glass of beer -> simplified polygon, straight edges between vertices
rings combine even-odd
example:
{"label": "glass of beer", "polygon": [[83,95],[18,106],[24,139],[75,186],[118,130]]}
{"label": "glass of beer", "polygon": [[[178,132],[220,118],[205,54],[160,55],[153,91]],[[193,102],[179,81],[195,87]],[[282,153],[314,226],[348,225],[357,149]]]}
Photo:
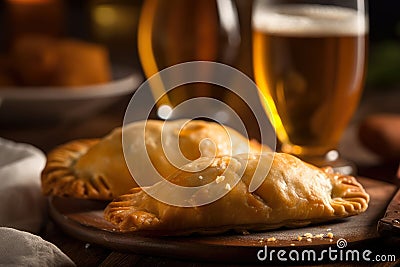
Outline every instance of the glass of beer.
{"label": "glass of beer", "polygon": [[330,165],[345,173],[352,173],[352,165],[340,158],[336,149],[343,133],[357,106],[362,92],[366,66],[367,41],[368,29],[367,2],[363,0],[335,1],[329,0],[255,0],[252,17],[253,37],[253,63],[256,82],[260,90],[259,94],[277,134],[283,152],[290,153],[318,166]]}
{"label": "glass of beer", "polygon": [[[139,22],[138,37],[138,47],[141,64],[147,78],[165,68],[181,63],[191,61],[215,61],[227,64],[233,64],[236,59],[241,42],[239,19],[236,6],[233,0],[168,0],[144,0]],[[175,88],[166,94],[162,82],[152,86],[152,92],[155,99],[160,98],[158,105],[169,105],[173,107],[191,98],[200,97],[212,97],[223,101],[229,92],[223,88],[208,84],[199,83],[186,85]]]}

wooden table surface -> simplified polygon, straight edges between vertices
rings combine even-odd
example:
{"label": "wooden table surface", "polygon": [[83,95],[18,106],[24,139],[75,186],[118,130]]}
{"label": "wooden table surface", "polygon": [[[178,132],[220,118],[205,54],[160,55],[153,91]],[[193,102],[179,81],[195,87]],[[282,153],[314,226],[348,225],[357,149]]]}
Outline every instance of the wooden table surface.
{"label": "wooden table surface", "polygon": [[[9,124],[0,126],[0,137],[5,138],[19,142],[24,142],[32,144],[46,152],[58,145],[77,138],[85,138],[102,137],[116,127],[121,126],[125,109],[130,97],[126,97],[114,105],[97,115],[82,121],[59,122],[55,124],[42,124],[38,123],[34,124],[14,125]],[[179,259],[163,258],[154,255],[140,255],[118,251],[114,251],[100,246],[83,242],[73,238],[63,233],[53,221],[49,219],[43,229],[41,236],[45,239],[55,244],[75,262],[79,266],[114,266],[118,265],[135,266],[223,266],[225,265],[209,262],[184,261]],[[384,180],[397,184],[398,179],[395,179],[395,174],[398,167],[398,163],[382,163],[359,165],[359,175],[372,178]],[[387,237],[377,239],[361,245],[362,247],[367,248],[376,252],[380,251],[386,254],[392,253],[397,254],[397,260],[400,256],[400,239]],[[393,266],[400,263],[399,259],[395,263],[391,262],[368,264],[370,266]],[[329,263],[323,266],[346,266],[343,262],[335,264]],[[355,264],[349,263],[347,266],[353,266]],[[231,263],[225,266],[233,266]]]}

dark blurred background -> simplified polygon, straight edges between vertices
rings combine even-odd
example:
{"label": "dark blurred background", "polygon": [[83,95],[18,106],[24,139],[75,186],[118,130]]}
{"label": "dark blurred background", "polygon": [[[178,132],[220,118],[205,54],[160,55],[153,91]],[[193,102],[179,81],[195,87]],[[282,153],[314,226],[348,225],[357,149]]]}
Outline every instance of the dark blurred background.
{"label": "dark blurred background", "polygon": [[398,13],[400,6],[400,2],[396,1],[383,0],[381,1],[370,1],[369,5],[370,23],[370,51],[369,64],[367,78],[367,88],[390,88],[394,87],[400,83],[400,17]]}
{"label": "dark blurred background", "polygon": [[[72,37],[106,45],[109,49],[111,59],[114,64],[121,64],[140,69],[137,51],[137,26],[141,7],[143,0],[92,0],[88,1],[70,0],[1,0],[0,5],[0,52],[5,53],[14,37],[22,32],[47,31],[46,34],[65,37]],[[397,12],[400,8],[400,2],[396,1],[382,0],[380,1],[370,1],[369,5],[370,27],[370,43],[368,72],[366,86],[368,90],[388,90],[396,88],[400,83],[400,31],[400,17]],[[235,66],[252,77],[250,18],[252,1],[246,0],[235,0],[239,10],[240,16],[242,36],[241,50]],[[31,9],[26,8],[36,5],[40,7]]]}
{"label": "dark blurred background", "polygon": [[2,53],[6,52],[15,36],[25,33],[42,33],[55,37],[77,38],[82,40],[106,45],[109,49],[111,61],[129,65],[137,65],[138,61],[136,49],[136,29],[142,0],[134,0],[101,1],[93,0],[84,1],[74,0],[1,0],[0,3],[0,49]]}

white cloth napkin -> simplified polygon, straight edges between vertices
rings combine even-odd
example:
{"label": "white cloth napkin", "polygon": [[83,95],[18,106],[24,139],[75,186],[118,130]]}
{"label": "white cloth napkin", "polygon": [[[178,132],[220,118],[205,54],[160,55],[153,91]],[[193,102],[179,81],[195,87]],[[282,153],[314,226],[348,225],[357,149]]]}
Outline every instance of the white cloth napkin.
{"label": "white cloth napkin", "polygon": [[38,236],[25,232],[10,228],[0,227],[0,266],[36,266],[40,267],[51,266],[75,266],[72,260],[67,257],[63,252],[54,245],[44,240]]}
{"label": "white cloth napkin", "polygon": [[45,165],[46,159],[45,155],[38,149],[30,145],[26,144],[17,143],[0,138],[0,227],[0,260],[0,266],[74,266],[74,263],[59,249],[54,245],[44,240],[40,237],[27,232],[38,233],[45,220],[46,210],[46,201],[41,192],[41,187],[40,174]]}
{"label": "white cloth napkin", "polygon": [[17,143],[0,138],[0,226],[10,227],[35,233],[39,232],[45,218],[46,208],[46,202],[41,193],[40,178],[40,173],[45,165],[46,159],[45,155],[38,149],[30,145],[26,144]]}

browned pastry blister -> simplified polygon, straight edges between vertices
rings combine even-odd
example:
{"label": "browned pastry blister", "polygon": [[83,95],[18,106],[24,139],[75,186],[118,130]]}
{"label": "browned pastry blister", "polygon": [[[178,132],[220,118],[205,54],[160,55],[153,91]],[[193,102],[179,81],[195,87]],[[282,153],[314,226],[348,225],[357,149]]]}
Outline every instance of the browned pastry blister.
{"label": "browned pastry blister", "polygon": [[[368,208],[369,196],[355,178],[334,173],[330,168],[321,169],[310,165],[288,154],[271,152],[260,155],[239,155],[231,157],[217,157],[212,164],[202,171],[178,171],[167,179],[176,185],[195,187],[212,183],[220,185],[228,191],[226,195],[214,202],[202,206],[190,207],[181,207],[169,205],[150,196],[142,188],[132,188],[128,194],[120,196],[108,205],[104,213],[105,219],[112,223],[123,232],[140,232],[155,233],[165,235],[178,235],[194,233],[217,233],[233,230],[241,231],[246,230],[266,230],[278,228],[283,226],[292,227],[298,227],[355,215],[363,212]],[[268,166],[272,162],[270,170],[261,184],[253,193],[249,192],[249,186],[254,176],[260,175],[264,172],[256,172],[257,168]],[[163,190],[163,186],[159,183],[147,188],[153,190]],[[197,198],[207,193],[200,189],[191,198]],[[209,162],[203,158],[194,161],[193,165]],[[239,181],[235,186],[233,180],[240,175]],[[223,176],[223,181],[216,181]]]}
{"label": "browned pastry blister", "polygon": [[[179,147],[183,155],[190,160],[194,160],[203,155],[209,156],[235,154],[242,153],[248,150],[254,152],[267,148],[254,141],[250,141],[233,129],[215,123],[196,120],[188,122],[180,120],[165,123],[166,129],[162,121],[149,120],[132,123],[122,128],[116,129],[102,139],[94,140],[77,140],[61,146],[49,153],[46,165],[42,173],[42,186],[44,194],[49,195],[89,199],[111,200],[119,195],[127,193],[129,189],[138,186],[127,166],[126,161],[139,161],[137,155],[144,152],[148,154],[153,167],[159,172],[162,177],[167,177],[178,169],[164,155],[165,150],[176,151],[168,144],[162,143],[162,133],[170,139],[175,138],[179,139]],[[122,134],[123,130],[125,138],[134,142],[146,144],[142,146],[132,146],[124,155],[122,143]],[[202,143],[203,139],[212,141]],[[143,168],[147,168],[143,162]]]}

